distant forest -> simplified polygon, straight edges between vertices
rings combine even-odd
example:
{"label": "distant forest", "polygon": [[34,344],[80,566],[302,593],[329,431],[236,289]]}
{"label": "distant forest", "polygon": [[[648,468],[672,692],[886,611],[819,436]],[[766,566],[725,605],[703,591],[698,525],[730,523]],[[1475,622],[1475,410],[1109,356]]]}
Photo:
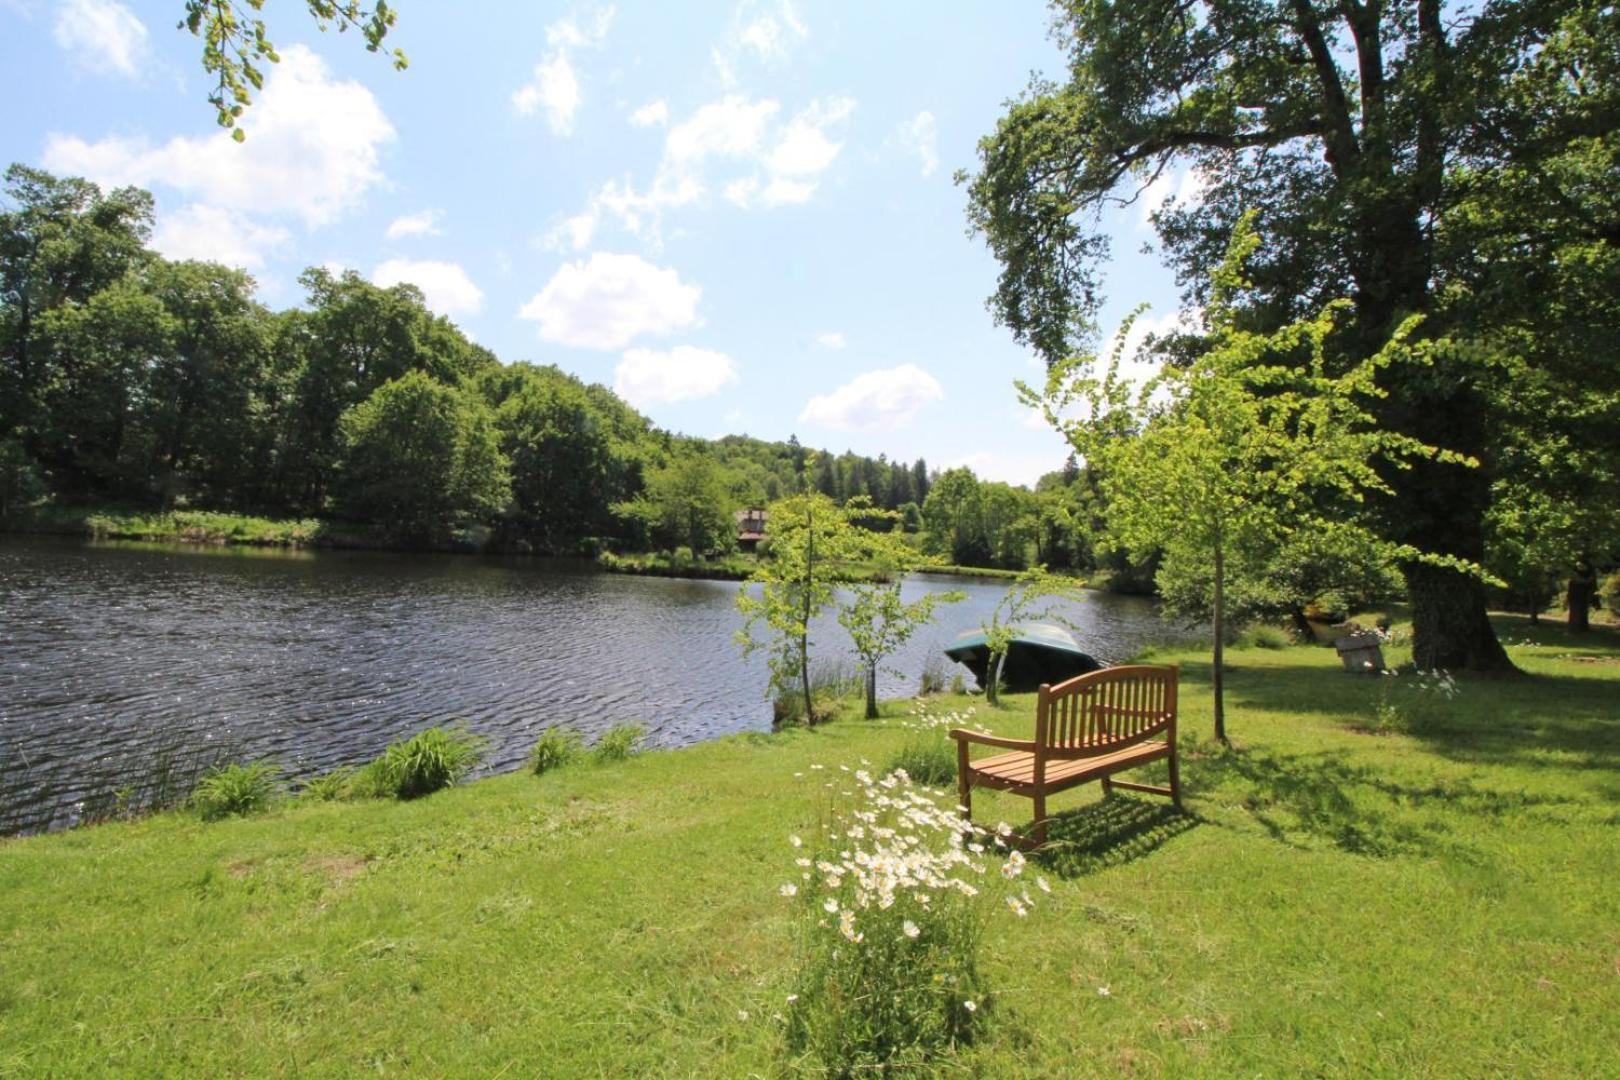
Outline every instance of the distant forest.
{"label": "distant forest", "polygon": [[414,286],[378,287],[351,271],[306,270],[304,307],[277,312],[257,303],[249,274],[215,263],[169,261],[150,249],[153,197],[136,187],[104,192],[92,183],[14,164],[5,174],[6,208],[0,214],[0,515],[16,519],[42,505],[204,510],[344,522],[393,543],[434,546],[476,529],[487,549],[565,554],[669,549],[726,550],[734,541],[733,510],[766,504],[807,484],[840,501],[865,496],[931,552],[958,564],[1020,568],[1034,561],[1082,570],[1092,565],[1088,484],[1074,467],[1045,477],[1034,491],[979,479],[967,468],[932,473],[925,462],[829,453],[740,435],[705,441],[661,430],[603,386],[585,383],[553,366],[506,364],[428,308]]}

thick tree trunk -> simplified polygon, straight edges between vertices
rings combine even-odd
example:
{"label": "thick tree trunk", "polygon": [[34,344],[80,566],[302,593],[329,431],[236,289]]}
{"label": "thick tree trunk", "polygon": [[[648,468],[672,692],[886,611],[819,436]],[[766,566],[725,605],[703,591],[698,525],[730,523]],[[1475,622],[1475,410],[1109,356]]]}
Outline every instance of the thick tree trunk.
{"label": "thick tree trunk", "polygon": [[1413,663],[1421,670],[1516,671],[1487,618],[1483,586],[1477,580],[1447,569],[1420,564],[1404,567],[1413,613]]}
{"label": "thick tree trunk", "polygon": [[1595,569],[1589,562],[1582,560],[1574,569],[1569,579],[1566,591],[1566,602],[1568,614],[1568,628],[1571,632],[1584,633],[1590,631],[1590,610],[1597,585]]}

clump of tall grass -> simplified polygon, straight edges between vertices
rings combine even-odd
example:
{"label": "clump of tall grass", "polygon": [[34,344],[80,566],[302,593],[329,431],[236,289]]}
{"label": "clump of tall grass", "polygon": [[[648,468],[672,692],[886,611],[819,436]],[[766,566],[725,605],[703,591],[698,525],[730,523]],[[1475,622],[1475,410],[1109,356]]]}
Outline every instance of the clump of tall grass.
{"label": "clump of tall grass", "polygon": [[946,672],[943,663],[937,655],[930,655],[923,668],[920,679],[918,692],[920,696],[926,696],[943,692],[946,686]]}
{"label": "clump of tall grass", "polygon": [[802,691],[797,684],[789,687],[778,687],[773,703],[773,723],[775,727],[812,726],[832,718],[845,700],[865,694],[861,673],[847,663],[831,661],[811,667],[810,680],[813,715],[806,718]]}
{"label": "clump of tall grass", "polygon": [[542,731],[528,757],[529,768],[534,775],[541,775],[548,771],[565,765],[577,759],[583,751],[582,741],[578,733],[561,726],[555,726]]}
{"label": "clump of tall grass", "polygon": [[926,702],[920,702],[900,725],[911,733],[889,762],[888,771],[902,770],[916,783],[932,787],[949,787],[955,782],[957,773],[957,746],[948,736],[949,729],[968,726],[974,712],[973,708],[943,713],[932,712]]}
{"label": "clump of tall grass", "polygon": [[357,787],[365,792],[381,796],[409,799],[425,796],[461,781],[477,766],[484,756],[487,741],[458,725],[429,728],[408,739],[397,741],[386,747],[382,755],[365,767],[357,781]]}
{"label": "clump of tall grass", "polygon": [[592,750],[592,759],[599,764],[622,762],[637,752],[646,730],[639,724],[622,724],[611,727],[599,737]]}
{"label": "clump of tall grass", "polygon": [[304,781],[299,792],[300,797],[314,801],[333,801],[347,797],[354,793],[358,772],[354,766],[339,766],[326,773]]}
{"label": "clump of tall grass", "polygon": [[1270,650],[1283,650],[1293,643],[1289,634],[1280,627],[1264,624],[1258,624],[1249,628],[1242,640],[1242,644],[1255,648]]}
{"label": "clump of tall grass", "polygon": [[787,1001],[786,1037],[789,1050],[817,1059],[829,1075],[889,1074],[913,1068],[940,1068],[940,1054],[973,1041],[990,1018],[991,991],[979,967],[979,943],[984,920],[979,909],[994,889],[1016,916],[1024,916],[1036,903],[1019,880],[1026,863],[1019,853],[1010,851],[998,874],[987,873],[994,844],[1005,844],[1005,827],[992,837],[960,818],[954,806],[919,788],[903,770],[878,778],[856,769],[854,793],[816,831],[808,849],[799,837],[791,836],[797,870],[778,891],[796,904],[796,980]]}
{"label": "clump of tall grass", "polygon": [[200,778],[190,796],[190,804],[204,821],[214,821],[233,816],[245,816],[265,811],[280,795],[283,787],[281,769],[270,762],[255,762],[247,764],[231,764],[212,768]]}

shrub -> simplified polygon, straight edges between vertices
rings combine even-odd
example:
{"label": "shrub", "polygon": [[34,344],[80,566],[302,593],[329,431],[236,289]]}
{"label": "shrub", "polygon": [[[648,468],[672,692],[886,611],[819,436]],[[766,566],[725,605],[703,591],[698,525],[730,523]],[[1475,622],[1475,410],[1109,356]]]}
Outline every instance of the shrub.
{"label": "shrub", "polygon": [[407,799],[424,796],[459,782],[482,760],[486,741],[459,726],[429,728],[408,739],[390,744],[381,756],[368,765],[357,782],[360,788],[376,795]]}
{"label": "shrub", "polygon": [[[832,718],[844,700],[864,693],[861,675],[848,664],[831,662],[813,666],[809,682],[816,715],[809,721],[812,725]],[[773,700],[773,724],[778,727],[805,724],[803,697],[795,686],[781,689]]]}
{"label": "shrub", "polygon": [[919,732],[910,736],[890,761],[889,771],[902,770],[918,783],[933,787],[948,787],[955,783],[957,771],[956,743],[937,732]]}
{"label": "shrub", "polygon": [[542,731],[529,755],[529,766],[534,775],[539,775],[577,759],[582,751],[582,742],[578,733],[558,725]]}
{"label": "shrub", "polygon": [[946,686],[946,675],[943,663],[938,656],[932,654],[926,662],[921,675],[919,687],[919,697],[943,692]]}
{"label": "shrub", "polygon": [[1288,647],[1292,642],[1287,632],[1276,626],[1261,624],[1251,628],[1245,636],[1245,643],[1251,647],[1270,650],[1280,650]]}
{"label": "shrub", "polygon": [[957,755],[955,743],[946,734],[952,728],[969,727],[974,708],[935,714],[926,702],[921,702],[913,710],[909,718],[901,723],[911,734],[890,762],[889,771],[901,770],[915,782],[934,787],[953,787],[957,774]]}
{"label": "shrub", "polygon": [[625,724],[612,726],[600,736],[595,745],[592,752],[594,760],[598,763],[621,762],[636,753],[644,734],[644,727],[634,724]]}
{"label": "shrub", "polygon": [[304,782],[299,795],[303,798],[315,801],[334,801],[352,794],[358,771],[352,766],[340,766],[325,774],[311,778]]}
{"label": "shrub", "polygon": [[191,805],[206,822],[232,816],[244,816],[264,811],[277,798],[282,786],[280,768],[267,762],[256,762],[247,765],[233,764],[212,768],[199,780],[191,796]]}
{"label": "shrub", "polygon": [[[977,906],[996,875],[986,875],[986,846],[977,829],[899,770],[877,780],[863,770],[852,774],[859,787],[852,800],[815,832],[827,849],[817,858],[799,851],[798,871],[779,891],[797,902],[796,981],[788,1001],[786,1038],[790,1050],[817,1058],[830,1075],[884,1074],[913,1067],[939,1068],[941,1053],[972,1041],[989,1018],[989,989],[977,962],[982,920]],[[1014,913],[1024,916],[1035,901],[1015,883],[1004,899]],[[1011,881],[1023,872],[1024,858],[1013,852],[1000,875]]]}
{"label": "shrub", "polygon": [[1616,572],[1605,578],[1600,587],[1599,592],[1601,605],[1607,611],[1609,622],[1620,622],[1620,572]]}

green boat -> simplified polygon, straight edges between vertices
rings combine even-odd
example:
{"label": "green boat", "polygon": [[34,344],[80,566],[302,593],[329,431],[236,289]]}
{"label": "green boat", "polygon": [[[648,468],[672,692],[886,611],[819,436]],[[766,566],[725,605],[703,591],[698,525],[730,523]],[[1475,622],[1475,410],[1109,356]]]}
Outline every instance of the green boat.
{"label": "green boat", "polygon": [[[1101,669],[1104,665],[1080,648],[1072,635],[1064,627],[1046,623],[1034,623],[1016,628],[1002,671],[1002,684],[1006,689],[1016,692],[1034,690],[1044,683],[1056,684],[1078,675]],[[980,688],[985,686],[990,656],[985,634],[980,631],[969,631],[958,636],[945,651],[947,657],[967,667],[973,674]]]}

